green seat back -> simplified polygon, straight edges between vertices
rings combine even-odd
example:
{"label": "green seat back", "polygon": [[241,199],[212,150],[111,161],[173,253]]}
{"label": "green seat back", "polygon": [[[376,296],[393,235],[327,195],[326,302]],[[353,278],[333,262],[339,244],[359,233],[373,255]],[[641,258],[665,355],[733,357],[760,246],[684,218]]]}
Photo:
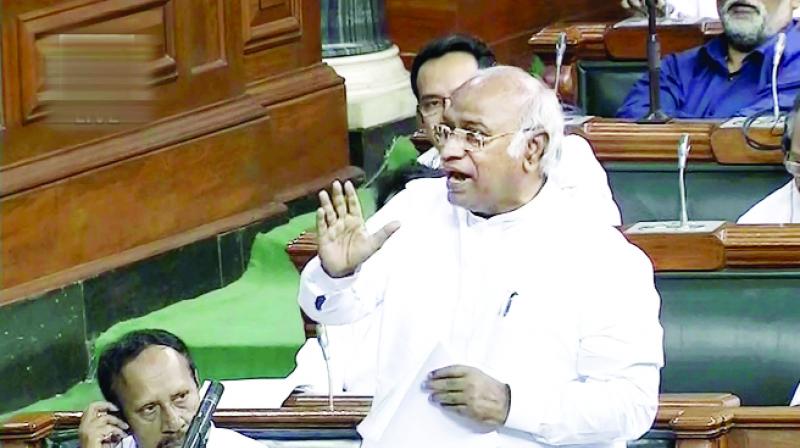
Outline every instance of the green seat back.
{"label": "green seat back", "polygon": [[634,83],[646,72],[646,64],[642,62],[590,61],[579,61],[577,65],[577,103],[587,115],[593,115],[603,117],[614,117]]}
{"label": "green seat back", "polygon": [[661,322],[664,329],[666,363],[662,373],[661,391],[665,393],[698,392],[730,392],[740,397],[744,406],[787,406],[800,379],[800,270],[789,271],[771,270],[731,270],[721,272],[661,273],[656,276],[656,284],[662,299]]}
{"label": "green seat back", "polygon": [[[752,206],[787,182],[789,177],[781,165],[749,165],[737,166],[712,163],[690,163],[687,168],[686,177],[687,205],[690,220],[722,220],[734,222]],[[630,224],[642,221],[654,221],[677,220],[679,216],[680,203],[677,178],[678,170],[677,163],[615,162],[603,163],[608,175],[609,185],[622,214],[623,223]]]}

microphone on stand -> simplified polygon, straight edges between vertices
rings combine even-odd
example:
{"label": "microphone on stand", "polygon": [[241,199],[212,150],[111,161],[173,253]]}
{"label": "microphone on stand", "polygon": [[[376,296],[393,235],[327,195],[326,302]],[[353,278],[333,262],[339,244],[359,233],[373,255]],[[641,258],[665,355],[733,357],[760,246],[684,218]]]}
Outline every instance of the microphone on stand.
{"label": "microphone on stand", "polygon": [[567,47],[567,36],[565,32],[560,32],[555,46],[556,50],[556,75],[554,85],[554,91],[558,97],[560,82],[560,74],[563,62]]}
{"label": "microphone on stand", "polygon": [[657,9],[656,0],[646,0],[648,11],[648,29],[647,48],[650,102],[650,109],[648,115],[640,119],[638,123],[667,123],[670,119],[661,108],[660,95],[660,77],[661,69],[660,44],[657,31]]}
{"label": "microphone on stand", "polygon": [[211,418],[219,402],[224,391],[224,387],[219,381],[212,381],[202,399],[199,408],[190,425],[181,448],[205,448],[207,443],[211,426]]}
{"label": "microphone on stand", "polygon": [[685,183],[685,170],[687,163],[689,153],[691,149],[689,135],[685,133],[681,135],[678,148],[679,180],[680,206],[680,229],[687,229],[689,225],[687,205]]}
{"label": "microphone on stand", "polygon": [[328,403],[330,412],[334,410],[333,391],[333,386],[332,373],[330,365],[330,355],[328,349],[328,339],[325,325],[319,324],[317,326],[317,339],[321,349],[325,363],[327,373],[328,387]]}

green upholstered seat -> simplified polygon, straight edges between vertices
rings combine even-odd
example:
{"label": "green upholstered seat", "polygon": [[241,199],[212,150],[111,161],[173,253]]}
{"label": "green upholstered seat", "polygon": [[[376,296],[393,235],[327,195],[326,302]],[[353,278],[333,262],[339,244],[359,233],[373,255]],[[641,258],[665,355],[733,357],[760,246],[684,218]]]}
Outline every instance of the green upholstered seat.
{"label": "green upholstered seat", "polygon": [[[790,178],[782,166],[769,165],[736,166],[713,163],[689,163],[686,176],[687,203],[690,220],[722,220],[734,222],[752,206],[787,182]],[[675,163],[610,162],[604,164],[614,198],[621,210],[623,223],[630,224],[642,221],[678,220],[680,203],[677,177],[678,169]]]}
{"label": "green upholstered seat", "polygon": [[657,286],[662,298],[661,320],[665,333],[666,366],[662,371],[662,393],[693,392],[730,392],[740,397],[744,406],[787,406],[800,378],[800,270],[731,270],[719,272],[665,273],[657,274]]}
{"label": "green upholstered seat", "polygon": [[617,110],[623,102],[632,86],[646,72],[646,64],[641,62],[589,61],[578,61],[577,66],[577,103],[587,115],[591,115],[603,117],[615,117]]}

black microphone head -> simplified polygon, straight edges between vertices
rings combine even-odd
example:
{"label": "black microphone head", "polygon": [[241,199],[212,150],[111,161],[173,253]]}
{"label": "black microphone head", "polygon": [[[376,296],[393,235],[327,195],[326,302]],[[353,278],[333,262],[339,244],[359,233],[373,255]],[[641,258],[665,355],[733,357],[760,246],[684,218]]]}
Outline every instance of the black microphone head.
{"label": "black microphone head", "polygon": [[212,381],[201,400],[198,410],[191,422],[186,434],[182,448],[204,448],[208,438],[208,434],[211,427],[211,419],[224,391],[224,387],[219,381]]}

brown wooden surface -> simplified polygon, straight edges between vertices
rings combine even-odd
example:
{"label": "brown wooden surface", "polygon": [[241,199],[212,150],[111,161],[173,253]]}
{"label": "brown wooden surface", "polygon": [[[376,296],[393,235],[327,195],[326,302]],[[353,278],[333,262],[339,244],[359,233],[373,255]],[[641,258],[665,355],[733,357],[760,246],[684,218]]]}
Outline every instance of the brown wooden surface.
{"label": "brown wooden surface", "polygon": [[[614,28],[611,22],[586,22],[584,23],[557,23],[546,27],[530,37],[529,44],[535,53],[548,63],[555,63],[555,45],[561,32],[567,33],[567,50],[564,61],[565,64],[571,64],[578,60],[647,60],[646,49],[647,26]],[[662,56],[696,47],[721,34],[722,30],[720,22],[706,22],[694,25],[662,25],[658,27]]]}
{"label": "brown wooden surface", "polygon": [[[235,1],[149,0],[3,0],[3,105],[6,130],[0,131],[3,149],[0,159],[0,225],[2,266],[0,304],[20,299],[20,295],[77,275],[131,261],[134,253],[142,256],[224,225],[299,198],[337,176],[359,176],[360,172],[348,170],[347,125],[343,80],[321,61],[318,0]],[[140,121],[101,122],[53,122],[54,112],[67,101],[52,92],[50,60],[76,67],[87,54],[112,54],[106,43],[110,34],[147,39],[155,56],[139,64],[147,75],[152,113]],[[84,73],[72,82],[85,83],[98,73]],[[91,103],[98,111],[111,113],[108,104]],[[61,42],[101,43],[87,48]]]}
{"label": "brown wooden surface", "polygon": [[745,225],[727,224],[713,234],[625,234],[628,239],[643,250],[650,258],[654,265],[656,271],[714,271],[729,268],[800,268],[800,225]]}
{"label": "brown wooden surface", "polygon": [[515,0],[387,0],[385,4],[388,30],[390,37],[399,47],[406,65],[428,40],[450,33],[457,32],[475,35],[489,43],[501,63],[529,68],[533,53],[527,43],[531,35],[547,25],[559,21],[593,20],[598,21],[614,20],[626,17],[626,13],[616,1],[599,3],[586,0],[564,0],[557,2],[530,2],[523,4]]}
{"label": "brown wooden surface", "polygon": [[[800,408],[780,407],[740,407],[737,398],[726,394],[663,394],[660,398],[660,406],[652,428],[668,431],[676,435],[676,448],[714,447],[721,448],[749,448],[796,447],[800,438]],[[327,399],[323,397],[290,397],[281,409],[219,410],[215,413],[214,419],[217,426],[241,429],[278,428],[294,429],[303,428],[327,429],[344,428],[353,429],[365,416],[370,406],[370,397],[335,397],[334,411],[327,410]],[[4,446],[23,447],[41,447],[53,430],[75,429],[80,422],[81,412],[55,412],[18,415],[0,426],[0,441]]]}
{"label": "brown wooden surface", "polygon": [[[761,151],[749,147],[742,135],[741,128],[720,128],[720,121],[692,121],[678,120],[663,124],[639,124],[630,121],[614,119],[595,118],[581,126],[569,130],[584,136],[591,144],[596,156],[601,162],[612,161],[650,162],[663,161],[677,161],[677,146],[683,132],[689,134],[691,146],[689,161],[708,162],[715,162],[723,164],[781,164],[783,158],[781,150]],[[768,143],[777,143],[782,135],[768,130],[755,130],[753,135],[760,141]]]}
{"label": "brown wooden surface", "polygon": [[[747,225],[725,224],[720,230],[711,234],[625,234],[628,239],[643,250],[652,261],[657,272],[678,271],[714,271],[729,268],[800,268],[800,225]],[[316,255],[316,247],[315,235],[309,232],[299,236],[288,245],[286,250],[296,267],[301,270],[309,260]]]}

